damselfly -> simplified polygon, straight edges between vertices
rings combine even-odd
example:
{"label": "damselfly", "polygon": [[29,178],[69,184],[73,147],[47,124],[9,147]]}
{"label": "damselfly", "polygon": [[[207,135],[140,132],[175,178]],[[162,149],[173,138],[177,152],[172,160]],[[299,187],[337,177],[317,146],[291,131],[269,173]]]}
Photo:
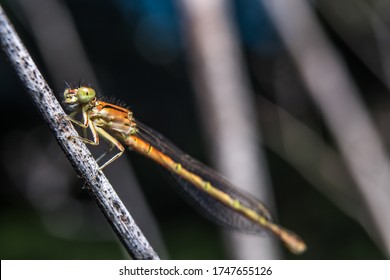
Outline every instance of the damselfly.
{"label": "damselfly", "polygon": [[[82,87],[72,88],[68,87],[64,92],[65,103],[78,107],[69,117],[71,121],[85,129],[89,128],[92,135],[92,140],[84,137],[77,137],[86,143],[99,146],[99,136],[108,141],[111,146],[109,150],[118,149],[117,153],[100,166],[100,170],[107,166],[122,155],[125,149],[124,145],[151,159],[169,171],[179,184],[179,191],[189,198],[191,202],[201,209],[214,221],[230,228],[250,233],[258,234],[267,231],[271,232],[276,236],[294,253],[298,254],[306,251],[306,245],[300,237],[275,223],[265,205],[255,197],[239,190],[214,171],[179,150],[161,135],[146,126],[135,120],[131,111],[125,108],[109,103],[97,100],[95,90],[89,87]],[[81,112],[83,121],[78,121],[74,117]]]}

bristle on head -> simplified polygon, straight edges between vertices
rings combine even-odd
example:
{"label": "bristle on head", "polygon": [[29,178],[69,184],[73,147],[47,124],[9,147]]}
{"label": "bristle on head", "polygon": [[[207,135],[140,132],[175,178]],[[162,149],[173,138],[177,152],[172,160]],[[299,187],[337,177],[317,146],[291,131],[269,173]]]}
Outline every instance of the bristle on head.
{"label": "bristle on head", "polygon": [[65,85],[66,83],[66,88],[70,89],[74,89],[82,87],[86,87],[93,88],[92,83],[90,82],[86,82],[84,79],[80,78],[78,82],[68,82],[64,80]]}

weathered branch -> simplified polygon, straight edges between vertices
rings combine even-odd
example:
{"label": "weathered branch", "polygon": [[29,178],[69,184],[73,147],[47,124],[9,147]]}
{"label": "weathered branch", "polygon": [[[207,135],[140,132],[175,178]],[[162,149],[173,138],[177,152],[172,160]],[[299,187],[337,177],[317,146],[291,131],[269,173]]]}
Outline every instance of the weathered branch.
{"label": "weathered branch", "polygon": [[158,259],[157,255],[149,244],[106,178],[102,172],[98,172],[98,165],[85,145],[81,141],[75,140],[71,137],[77,135],[76,131],[67,119],[65,113],[46,82],[26,49],[0,6],[0,39],[1,45],[32,98],[34,103],[49,126],[52,132],[55,137],[78,174],[85,180],[87,190],[97,203],[128,252],[135,259]]}

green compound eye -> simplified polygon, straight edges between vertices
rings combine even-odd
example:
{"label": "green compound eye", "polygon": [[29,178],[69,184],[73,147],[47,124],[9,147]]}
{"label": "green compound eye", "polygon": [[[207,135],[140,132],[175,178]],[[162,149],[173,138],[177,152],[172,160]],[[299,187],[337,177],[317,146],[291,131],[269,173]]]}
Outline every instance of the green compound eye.
{"label": "green compound eye", "polygon": [[91,100],[95,98],[96,94],[95,90],[91,88],[87,87],[82,87],[77,90],[78,101],[81,103],[87,103],[91,101]]}

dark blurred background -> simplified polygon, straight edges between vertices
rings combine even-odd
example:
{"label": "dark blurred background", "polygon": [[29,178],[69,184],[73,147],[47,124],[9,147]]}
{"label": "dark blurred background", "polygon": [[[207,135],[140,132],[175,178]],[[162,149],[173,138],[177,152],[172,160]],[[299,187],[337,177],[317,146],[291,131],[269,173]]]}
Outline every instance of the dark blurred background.
{"label": "dark blurred background", "polygon": [[[45,78],[60,99],[67,82],[91,83],[100,94],[125,102],[136,118],[164,135],[187,153],[230,177],[224,166],[223,153],[232,156],[252,145],[261,164],[238,161],[240,165],[231,169],[236,172],[250,170],[252,166],[259,166],[262,185],[267,185],[265,192],[278,222],[297,233],[307,242],[308,251],[300,256],[293,255],[276,243],[275,247],[267,248],[252,246],[251,250],[265,253],[260,256],[242,253],[237,256],[229,241],[230,236],[237,237],[238,233],[221,233],[221,229],[201,216],[176,194],[155,164],[131,151],[104,170],[148,239],[163,258],[182,259],[280,258],[289,259],[381,259],[390,257],[389,235],[390,214],[385,207],[390,200],[390,186],[387,149],[390,138],[388,131],[389,109],[390,62],[389,3],[383,0],[331,1],[276,1],[280,6],[256,0],[217,1],[215,5],[202,1],[168,0],[164,1],[86,0],[0,0],[1,4]],[[2,122],[0,149],[1,202],[0,255],[1,259],[121,259],[127,256],[102,214],[83,189],[83,181],[78,178],[34,106],[3,51],[0,55],[0,113]],[[241,108],[218,107],[219,102],[209,102],[214,88],[234,92],[251,120],[248,145],[242,140],[227,152],[214,152],[230,134],[243,134],[234,125],[240,114],[228,120],[228,133],[212,134],[223,129],[214,113],[218,109],[227,114]],[[285,16],[276,10],[283,9],[283,2],[300,2],[295,11],[285,7]],[[230,86],[234,79],[224,79],[224,69],[238,79],[239,86]],[[268,243],[276,241],[266,236],[250,239]],[[303,25],[294,25],[288,20],[306,20]],[[207,33],[207,28],[221,32]]]}

